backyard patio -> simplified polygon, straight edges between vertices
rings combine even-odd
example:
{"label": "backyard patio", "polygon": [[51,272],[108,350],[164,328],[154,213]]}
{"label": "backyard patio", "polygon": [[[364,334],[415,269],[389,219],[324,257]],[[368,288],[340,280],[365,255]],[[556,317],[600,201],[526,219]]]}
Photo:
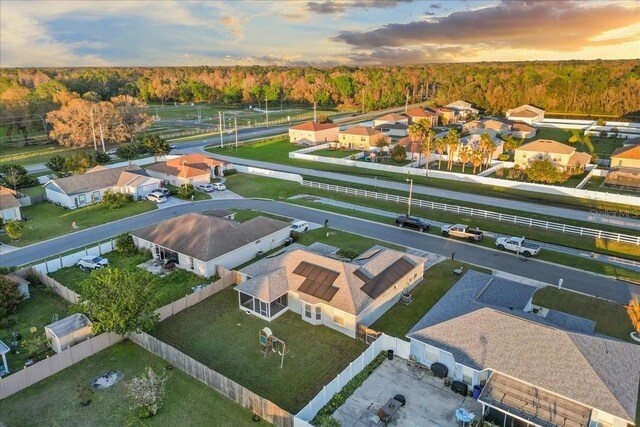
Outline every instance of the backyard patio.
{"label": "backyard patio", "polygon": [[391,361],[385,360],[344,403],[334,412],[333,417],[341,423],[342,427],[368,427],[373,425],[371,419],[375,417],[388,400],[399,394],[403,395],[406,400],[406,404],[399,408],[389,425],[398,426],[437,426],[448,427],[458,425],[455,413],[457,409],[462,408],[474,413],[479,420],[483,406],[474,399],[454,393],[450,388],[444,386],[443,380],[434,376],[427,370],[415,367],[409,367],[407,360],[396,357]]}

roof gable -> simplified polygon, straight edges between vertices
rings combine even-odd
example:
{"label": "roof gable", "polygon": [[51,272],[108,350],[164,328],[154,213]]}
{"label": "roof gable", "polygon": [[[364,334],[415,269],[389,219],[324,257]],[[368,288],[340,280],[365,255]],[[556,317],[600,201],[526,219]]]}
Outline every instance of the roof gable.
{"label": "roof gable", "polygon": [[568,154],[573,154],[576,150],[575,148],[557,141],[545,139],[540,139],[522,145],[514,150],[517,151],[540,152],[543,153],[551,153],[567,155]]}
{"label": "roof gable", "polygon": [[61,178],[54,179],[45,184],[45,187],[51,183],[53,183],[63,192],[68,195],[78,194],[112,188],[116,186],[123,172],[127,172],[133,174],[140,174],[144,175],[144,171],[137,165],[133,164],[116,168],[95,169],[88,173]]}
{"label": "roof gable", "polygon": [[356,126],[340,131],[340,134],[358,135],[363,136],[370,136],[383,135],[380,131],[368,127],[362,126]]}
{"label": "roof gable", "polygon": [[296,130],[311,131],[315,132],[330,129],[338,128],[338,125],[331,123],[317,123],[312,121],[308,121],[291,127],[288,129]]}
{"label": "roof gable", "polygon": [[611,157],[619,159],[627,159],[640,160],[640,145],[630,145],[632,146],[621,147],[617,149],[612,153]]}

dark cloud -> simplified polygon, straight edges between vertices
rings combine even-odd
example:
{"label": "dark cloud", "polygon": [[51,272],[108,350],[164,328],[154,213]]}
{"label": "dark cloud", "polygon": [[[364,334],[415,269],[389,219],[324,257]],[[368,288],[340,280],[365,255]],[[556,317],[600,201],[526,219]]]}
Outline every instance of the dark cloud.
{"label": "dark cloud", "polygon": [[383,47],[371,50],[356,52],[349,54],[348,57],[352,62],[360,64],[382,65],[389,64],[405,65],[412,64],[447,62],[455,62],[461,57],[465,57],[470,61],[478,49],[473,48],[451,47],[400,48],[393,48]]}
{"label": "dark cloud", "polygon": [[322,2],[309,1],[307,4],[307,10],[320,14],[340,14],[344,12],[348,9],[358,8],[362,9],[379,8],[392,8],[401,3],[410,3],[415,0],[326,0]]}
{"label": "dark cloud", "polygon": [[430,12],[426,11],[428,12],[424,12],[424,15],[427,16],[434,16],[435,14],[434,12]]}
{"label": "dark cloud", "polygon": [[523,1],[515,2],[504,0],[500,5],[474,10],[455,12],[441,18],[404,24],[391,24],[366,32],[357,32],[345,31],[332,39],[358,47],[372,49],[383,47],[415,45],[424,44],[483,45],[498,48],[526,48],[553,51],[570,51],[592,46],[611,45],[637,40],[637,35],[618,36],[600,40],[593,39],[608,31],[627,27],[638,22],[640,9],[636,8],[632,9],[613,4],[602,5],[580,4],[565,0],[551,2]]}
{"label": "dark cloud", "polygon": [[441,5],[439,4],[431,4],[429,7],[432,9],[440,9],[441,7]]}

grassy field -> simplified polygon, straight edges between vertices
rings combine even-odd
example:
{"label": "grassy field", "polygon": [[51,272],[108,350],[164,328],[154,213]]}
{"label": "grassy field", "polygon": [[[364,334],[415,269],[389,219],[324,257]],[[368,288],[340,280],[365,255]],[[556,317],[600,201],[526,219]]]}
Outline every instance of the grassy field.
{"label": "grassy field", "polygon": [[[593,251],[640,259],[640,247],[633,245],[575,235],[565,234],[534,228],[528,230],[522,226],[513,224],[448,212],[423,208],[412,207],[412,213],[429,219],[447,222],[459,222],[476,225],[482,229],[512,235],[518,235],[527,234],[537,240],[567,246],[579,248],[589,252]],[[397,213],[403,213],[406,206],[391,202],[366,198],[304,187],[289,181],[280,180],[239,174],[228,178],[226,184],[229,189],[245,197],[265,197],[277,200],[284,200],[296,194],[309,194]],[[287,201],[293,203],[307,206],[320,207],[317,202],[306,201],[302,199],[292,199]],[[367,214],[363,212],[349,212],[348,214],[360,217]],[[323,209],[340,212],[332,207],[322,205]],[[383,222],[391,224],[394,220],[384,217]],[[396,194],[395,192],[384,190],[385,193]],[[560,220],[564,223],[571,224],[571,221]],[[535,213],[525,215],[535,217]],[[362,187],[357,185],[349,185],[353,187]],[[369,186],[368,190],[375,190]],[[437,234],[437,229],[432,231]]]}
{"label": "grassy field", "polygon": [[633,327],[624,306],[612,302],[579,294],[573,292],[552,287],[546,287],[534,293],[533,303],[540,306],[564,312],[592,320],[596,322],[596,332],[630,342],[634,342],[629,335],[633,330]]}
{"label": "grassy field", "polygon": [[308,154],[315,155],[324,157],[335,158],[343,158],[360,153],[362,151],[356,150],[341,150],[336,149],[332,150],[328,149],[321,150],[315,151]]}
{"label": "grassy field", "polygon": [[[141,375],[149,366],[157,372],[165,370],[167,362],[131,342],[127,341],[113,346],[58,373],[0,402],[0,424],[8,426],[63,426],[91,427],[106,426],[196,426],[210,425],[221,426],[267,426],[264,421],[257,423],[252,420],[252,413],[219,394],[202,383],[177,369],[171,370],[164,404],[156,416],[142,420],[137,417],[126,394],[125,386],[135,377]],[[93,379],[112,370],[122,373],[122,379],[110,388],[93,392],[91,405],[84,407],[80,405],[76,391],[77,384],[91,387]]]}
{"label": "grassy field", "polygon": [[4,144],[0,146],[0,164],[7,163],[13,163],[25,166],[29,165],[45,163],[54,155],[68,156],[78,151],[93,151],[93,147],[89,148],[74,148],[66,147],[55,144],[44,144],[23,146],[16,144]]}
{"label": "grassy field", "polygon": [[[592,209],[627,212],[633,214],[640,214],[640,208],[596,200],[582,199],[530,192],[509,188],[486,185],[480,185],[476,183],[455,181],[428,177],[414,176],[414,184],[481,195],[544,204],[549,204],[587,210]],[[406,176],[402,174],[370,169],[357,168],[350,166],[336,165],[288,158],[288,153],[297,149],[296,145],[290,143],[287,138],[271,140],[241,147],[236,150],[228,148],[207,148],[206,150],[214,154],[218,153],[241,158],[252,159],[316,170],[364,176],[375,177],[382,179],[405,182]],[[458,204],[465,204],[458,201],[448,201]]]}
{"label": "grassy field", "polygon": [[261,216],[283,221],[287,222],[291,222],[292,220],[291,218],[283,217],[276,215],[259,211],[242,209],[232,209],[236,213],[235,220],[241,222],[245,222],[256,217]]}
{"label": "grassy field", "polygon": [[[149,285],[155,287],[155,307],[161,307],[183,297],[188,294],[192,293],[192,287],[213,281],[198,276],[185,270],[177,268],[172,272],[162,277],[153,275],[153,279]],[[50,276],[65,286],[77,292],[80,292],[80,283],[87,278],[92,272],[86,272],[75,266],[62,269],[50,274]],[[147,254],[142,253],[134,255],[126,256],[114,251],[104,255],[109,261],[111,267],[122,268],[136,268],[137,265],[150,259]]]}
{"label": "grassy field", "polygon": [[340,248],[344,252],[361,254],[373,246],[378,245],[384,246],[404,252],[405,248],[401,246],[386,242],[369,238],[362,236],[329,228],[320,228],[306,232],[300,235],[297,242],[303,245],[309,245],[315,242],[319,242]]}
{"label": "grassy field", "polygon": [[[58,315],[60,320],[68,315],[68,304],[49,289],[42,287],[38,287],[31,285],[30,290],[31,298],[22,301],[17,312],[14,316],[17,325],[4,329],[0,329],[0,340],[9,346],[12,341],[11,336],[11,332],[18,332],[23,336],[23,341],[34,336],[30,331],[30,327],[36,327],[37,331],[36,335],[44,334],[44,327],[52,322],[54,315]],[[26,358],[26,354],[7,353],[6,356],[10,372],[22,369]]]}
{"label": "grassy field", "polygon": [[[3,234],[0,239],[1,243],[9,243],[16,246],[24,246],[70,233],[146,212],[156,209],[156,205],[148,201],[130,202],[120,209],[110,210],[101,204],[97,204],[72,210],[67,209],[45,202],[21,208],[22,217],[30,220],[24,224],[23,234],[21,240],[14,242],[10,242],[7,236]],[[72,228],[73,221],[77,224],[77,229]]]}
{"label": "grassy field", "polygon": [[[202,302],[160,323],[153,335],[240,384],[289,411],[295,413],[304,407],[306,403],[365,349],[367,345],[324,326],[312,326],[301,319],[299,315],[288,312],[270,322],[248,315],[238,308],[238,294],[232,289],[226,289]],[[265,357],[261,353],[258,339],[260,330],[267,326],[272,330],[274,335],[285,341],[288,352],[284,359],[284,366],[280,368],[280,356],[273,353]]]}
{"label": "grassy field", "polygon": [[472,269],[485,272],[491,275],[491,271],[481,269],[458,261],[447,260],[433,266],[426,271],[423,280],[411,292],[414,301],[410,305],[397,304],[390,308],[386,313],[370,326],[374,330],[403,339],[410,330],[444,295],[460,278],[452,273],[453,268],[463,267],[465,271]]}
{"label": "grassy field", "polygon": [[[594,152],[600,159],[606,159],[618,148],[623,146],[624,139],[618,138],[603,138],[596,136],[591,136],[590,139],[594,147]],[[565,129],[539,128],[536,136],[530,139],[526,139],[524,143],[541,139],[550,139],[567,144],[569,139],[572,135],[572,131]],[[588,148],[582,144],[568,144],[575,147],[577,151],[588,152]]]}

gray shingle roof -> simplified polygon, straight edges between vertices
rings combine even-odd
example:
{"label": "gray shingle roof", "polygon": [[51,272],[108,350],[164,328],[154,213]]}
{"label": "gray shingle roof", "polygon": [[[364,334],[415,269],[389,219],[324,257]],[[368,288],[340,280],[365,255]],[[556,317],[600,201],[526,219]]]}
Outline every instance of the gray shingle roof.
{"label": "gray shingle roof", "polygon": [[160,222],[131,232],[132,235],[193,258],[206,262],[260,239],[279,230],[288,229],[290,225],[285,222],[261,216],[252,219],[243,223],[235,222],[197,213],[189,213]]}
{"label": "gray shingle roof", "polygon": [[137,175],[148,176],[139,166],[134,164],[116,168],[109,168],[88,172],[84,174],[71,176],[52,180],[56,185],[68,195],[84,193],[95,190],[99,190],[115,186],[118,182],[122,173],[126,171]]}

